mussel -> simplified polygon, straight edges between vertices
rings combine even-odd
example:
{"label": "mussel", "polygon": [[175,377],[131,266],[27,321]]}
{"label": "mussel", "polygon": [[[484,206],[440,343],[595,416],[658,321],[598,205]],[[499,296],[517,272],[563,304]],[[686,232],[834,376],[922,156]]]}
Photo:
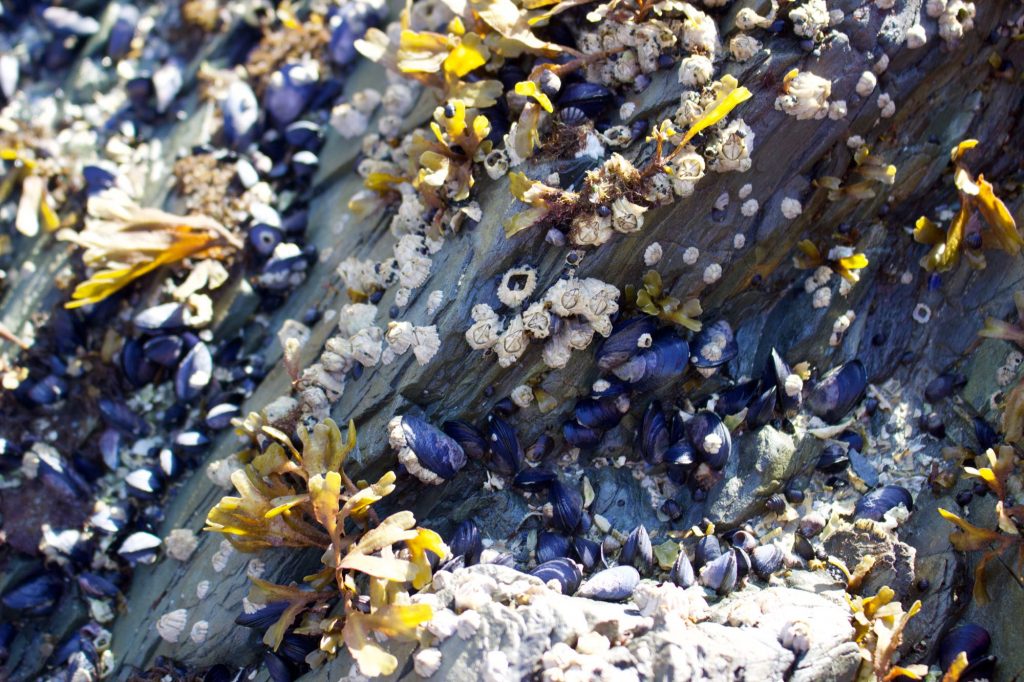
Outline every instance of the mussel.
{"label": "mussel", "polygon": [[547,584],[555,580],[563,594],[573,594],[580,585],[582,578],[582,572],[578,564],[568,558],[556,558],[542,563],[530,572],[532,576],[537,577]]}
{"label": "mussel", "polygon": [[807,397],[807,404],[814,414],[830,424],[839,422],[857,403],[864,394],[867,384],[867,373],[862,363],[857,359],[828,371],[817,383]]}
{"label": "mussel", "polygon": [[408,471],[425,483],[436,485],[453,478],[456,474],[467,462],[466,456],[460,445],[452,438],[420,418],[410,415],[396,416],[388,423],[388,435],[391,446],[399,450],[398,458]]}
{"label": "mussel", "polygon": [[857,502],[854,509],[854,517],[870,519],[876,521],[881,521],[886,512],[902,504],[908,511],[913,511],[913,503],[911,495],[907,489],[896,485],[888,485],[870,491],[861,497]]}
{"label": "mussel", "polygon": [[623,565],[605,569],[595,574],[580,586],[575,596],[610,602],[622,601],[632,595],[640,581],[640,576],[637,570],[631,566]]}

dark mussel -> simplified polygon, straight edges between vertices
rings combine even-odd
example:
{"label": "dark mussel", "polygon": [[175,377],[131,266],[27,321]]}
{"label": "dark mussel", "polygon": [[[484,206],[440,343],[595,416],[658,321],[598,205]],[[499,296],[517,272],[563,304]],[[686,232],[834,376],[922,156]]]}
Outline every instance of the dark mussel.
{"label": "dark mussel", "polygon": [[40,406],[44,406],[51,405],[61,400],[66,396],[68,388],[67,383],[60,377],[52,374],[46,376],[41,380],[32,384],[28,390],[27,395],[28,399],[34,404]]}
{"label": "dark mussel", "polygon": [[282,128],[293,122],[301,115],[316,92],[318,76],[314,67],[305,64],[293,63],[284,66],[272,75],[263,96],[264,108],[273,124]]}
{"label": "dark mussel", "polygon": [[584,112],[588,117],[594,118],[598,116],[613,103],[614,99],[612,92],[604,86],[596,83],[582,81],[568,84],[561,91],[558,98],[558,105],[560,109],[571,107],[577,108]]}
{"label": "dark mussel", "polygon": [[247,235],[248,241],[255,251],[259,256],[269,257],[283,240],[283,235],[280,228],[262,223],[256,223],[251,226]]}
{"label": "dark mussel", "polygon": [[794,373],[774,347],[770,353],[766,370],[767,375],[776,387],[776,401],[778,409],[787,417],[794,417],[801,407],[803,383],[802,379]]}
{"label": "dark mussel", "polygon": [[392,446],[399,449],[399,459],[409,472],[426,483],[438,484],[446,480],[451,480],[467,461],[465,453],[456,441],[422,419],[411,415],[394,417],[389,424],[389,439]]}
{"label": "dark mussel", "polygon": [[639,525],[631,532],[623,545],[619,558],[619,563],[632,565],[641,570],[647,571],[652,567],[654,559],[651,540],[645,526]]}
{"label": "dark mussel", "polygon": [[740,413],[751,403],[758,394],[758,382],[754,380],[749,380],[739,383],[722,392],[715,403],[714,411],[723,417]]}
{"label": "dark mussel", "polygon": [[680,547],[680,551],[672,567],[669,576],[670,580],[677,586],[685,589],[695,584],[696,580],[693,566],[685,552]]}
{"label": "dark mussel", "polygon": [[259,103],[251,87],[244,80],[236,79],[228,88],[226,96],[221,102],[221,110],[224,123],[223,128],[227,143],[233,147],[240,148],[249,144],[255,138],[260,112]]}
{"label": "dark mussel", "polygon": [[542,532],[537,535],[536,558],[538,563],[543,563],[550,560],[558,558],[563,558],[569,555],[571,547],[571,542],[569,537],[563,534],[554,532]]}
{"label": "dark mussel", "polygon": [[731,532],[724,536],[729,542],[729,543],[735,547],[741,548],[748,552],[752,551],[757,545],[757,540],[752,531],[741,528]]}
{"label": "dark mussel", "polygon": [[642,349],[639,345],[641,337],[645,335],[653,335],[657,327],[656,319],[650,316],[630,319],[615,325],[612,334],[602,342],[596,353],[597,366],[603,371],[609,371],[625,362]]}
{"label": "dark mussel", "polygon": [[867,384],[867,373],[862,363],[858,360],[854,360],[830,371],[817,382],[807,397],[807,404],[813,413],[828,423],[837,423],[854,407],[864,394]]}
{"label": "dark mussel", "polygon": [[83,572],[76,576],[77,582],[82,592],[90,596],[105,598],[115,598],[120,594],[120,590],[115,583],[100,574],[88,572]]}
{"label": "dark mussel", "polygon": [[144,467],[131,472],[124,478],[129,494],[135,497],[146,500],[155,498],[163,488],[163,484],[161,478],[156,471],[148,467]]}
{"label": "dark mussel", "polygon": [[684,511],[681,505],[675,499],[667,498],[660,507],[660,512],[671,521],[675,521],[679,519],[683,516]]}
{"label": "dark mussel", "polygon": [[464,520],[457,527],[449,543],[449,546],[452,556],[464,556],[466,567],[478,563],[483,547],[479,531],[475,523],[469,520]]}
{"label": "dark mussel", "polygon": [[133,317],[133,323],[137,329],[144,332],[151,333],[169,332],[183,329],[187,327],[186,318],[186,308],[184,304],[171,302],[150,307],[141,311]]}
{"label": "dark mussel", "polygon": [[[983,666],[987,668],[994,666],[994,658],[986,655],[991,645],[991,636],[985,628],[973,623],[965,623],[950,630],[940,641],[938,654],[940,665],[943,671],[947,671],[960,653],[965,653],[968,663],[968,667],[960,677],[959,680],[979,679],[983,676],[978,674]],[[974,673],[970,677],[966,676],[968,671]],[[970,670],[977,665],[978,669]]]}
{"label": "dark mussel", "polygon": [[942,415],[934,411],[922,415],[919,420],[919,425],[922,430],[932,436],[938,439],[943,439],[946,434],[946,430],[944,421]]}
{"label": "dark mussel", "polygon": [[238,615],[234,622],[240,626],[258,630],[264,630],[274,625],[279,619],[290,604],[286,601],[275,601],[267,603],[263,606],[258,608],[250,613],[244,612]]}
{"label": "dark mussel", "polygon": [[500,474],[513,475],[523,467],[524,453],[513,426],[499,415],[493,412],[488,416],[489,438],[489,448],[492,455],[491,459],[492,465]]}
{"label": "dark mussel", "polygon": [[221,430],[230,427],[232,419],[237,417],[241,417],[241,410],[239,406],[230,402],[224,402],[213,406],[207,411],[204,421],[207,428],[214,430]]}
{"label": "dark mussel", "polygon": [[553,580],[558,584],[560,589],[563,594],[571,595],[579,588],[582,577],[582,572],[578,564],[568,558],[557,558],[542,563],[531,571],[530,575],[538,578],[546,584]]}
{"label": "dark mussel", "polygon": [[725,320],[719,320],[709,324],[705,324],[694,338],[690,346],[691,355],[690,361],[697,369],[713,369],[728,363],[738,355],[739,349],[731,326]]}
{"label": "dark mussel", "polygon": [[731,551],[736,561],[737,571],[737,578],[741,579],[747,576],[751,571],[751,560],[750,556],[746,550],[740,547],[733,547]]}
{"label": "dark mussel", "polygon": [[886,512],[902,504],[909,511],[913,511],[913,503],[911,495],[907,489],[896,485],[888,485],[870,491],[861,497],[857,502],[854,509],[854,517],[870,519],[876,521],[881,521]]}
{"label": "dark mussel", "polygon": [[738,579],[737,560],[735,552],[729,551],[704,565],[700,570],[698,580],[701,585],[720,594],[726,594],[734,588]]}
{"label": "dark mussel", "polygon": [[37,478],[45,488],[58,497],[69,501],[85,496],[89,488],[87,483],[83,478],[65,458],[54,450],[42,450],[38,452]]}
{"label": "dark mussel", "polygon": [[599,562],[603,561],[603,549],[600,543],[590,540],[578,535],[572,539],[572,546],[573,554],[586,570],[592,570]]}
{"label": "dark mussel", "polygon": [[296,121],[287,127],[284,134],[285,141],[292,147],[308,151],[316,151],[322,144],[322,138],[319,126],[310,121]]}
{"label": "dark mussel", "polygon": [[750,556],[751,566],[753,573],[763,580],[767,580],[770,576],[782,567],[784,555],[781,549],[776,544],[769,544],[756,547],[751,551]]}
{"label": "dark mussel", "polygon": [[550,453],[554,445],[554,439],[545,433],[540,435],[526,450],[525,455],[526,459],[532,462],[538,462],[543,459],[546,455]]}
{"label": "dark mussel", "polygon": [[642,390],[654,387],[679,376],[685,371],[689,358],[689,345],[685,340],[670,332],[656,335],[650,347],[640,351],[624,363],[614,368],[613,373],[622,380],[635,385]]}
{"label": "dark mussel", "polygon": [[975,417],[973,423],[975,436],[982,451],[996,447],[1000,440],[999,434],[981,417]]}
{"label": "dark mussel", "polygon": [[174,366],[178,362],[184,347],[184,341],[182,337],[177,335],[159,335],[151,338],[144,342],[143,351],[147,359],[159,365],[166,367]]}
{"label": "dark mussel", "polygon": [[669,434],[665,417],[659,401],[652,401],[647,407],[644,413],[639,436],[639,445],[641,454],[646,461],[651,464],[657,464],[663,462],[665,458],[665,454],[669,447]]}
{"label": "dark mussel", "polygon": [[134,38],[139,17],[139,11],[134,5],[124,4],[119,7],[117,18],[110,30],[106,47],[107,55],[114,60],[119,60],[130,51],[131,43]]}
{"label": "dark mussel", "polygon": [[289,632],[284,635],[278,652],[286,659],[300,665],[304,664],[306,656],[319,648],[319,638],[300,634],[293,632]]}
{"label": "dark mussel", "polygon": [[155,364],[146,357],[143,343],[139,340],[130,338],[125,340],[120,352],[118,360],[124,376],[133,386],[140,388],[154,379],[158,368]]}
{"label": "dark mussel", "polygon": [[579,492],[557,480],[550,486],[549,497],[552,509],[551,521],[554,526],[565,533],[571,535],[576,531],[581,522],[583,509],[583,499]]}
{"label": "dark mussel", "polygon": [[565,440],[570,446],[582,448],[588,448],[596,446],[601,440],[601,432],[595,429],[582,426],[574,421],[567,421],[563,426],[563,436]]}
{"label": "dark mussel", "polygon": [[475,460],[482,460],[488,449],[487,440],[477,428],[467,422],[459,420],[449,420],[442,423],[442,430],[459,444],[468,457]]}
{"label": "dark mussel", "polygon": [[939,375],[926,385],[924,393],[927,402],[934,404],[953,394],[957,390],[963,387],[966,383],[966,377],[958,373],[945,373]]}
{"label": "dark mussel", "polygon": [[624,600],[631,596],[640,581],[640,576],[637,570],[631,566],[623,565],[605,569],[591,576],[576,592],[576,596],[603,601],[615,602]]}
{"label": "dark mussel", "polygon": [[773,385],[755,398],[749,405],[745,420],[747,427],[752,430],[758,429],[770,423],[774,419],[777,402],[777,387]]}
{"label": "dark mussel", "polygon": [[58,575],[51,573],[41,573],[31,577],[4,593],[0,601],[7,608],[27,616],[38,616],[47,614],[55,607],[63,591],[63,583]]}
{"label": "dark mussel", "polygon": [[729,430],[721,419],[714,412],[706,411],[700,411],[687,422],[687,436],[702,461],[712,468],[718,470],[723,468],[727,462],[732,449],[731,436]]}
{"label": "dark mussel", "polygon": [[850,462],[846,449],[840,443],[834,442],[828,442],[823,449],[816,464],[816,469],[824,473],[831,474],[837,474],[842,472],[849,466]]}
{"label": "dark mussel", "polygon": [[270,650],[265,650],[262,657],[263,665],[266,670],[271,682],[293,682],[298,676],[293,672],[291,665],[282,657]]}
{"label": "dark mussel", "polygon": [[700,569],[706,564],[719,558],[723,553],[721,544],[717,537],[713,535],[707,535],[700,538],[697,542],[694,549],[694,564],[695,568]]}
{"label": "dark mussel", "polygon": [[530,492],[538,492],[548,490],[557,479],[556,474],[551,470],[541,467],[534,468],[524,468],[513,477],[512,483],[514,487]]}
{"label": "dark mussel", "polygon": [[211,381],[213,374],[213,358],[208,346],[203,341],[197,341],[182,360],[175,375],[175,392],[179,399],[186,402],[194,400]]}
{"label": "dark mussel", "polygon": [[628,398],[624,395],[618,396],[606,396],[595,398],[586,398],[578,402],[575,408],[574,413],[577,422],[585,427],[602,431],[608,430],[615,427],[620,421],[629,408]]}

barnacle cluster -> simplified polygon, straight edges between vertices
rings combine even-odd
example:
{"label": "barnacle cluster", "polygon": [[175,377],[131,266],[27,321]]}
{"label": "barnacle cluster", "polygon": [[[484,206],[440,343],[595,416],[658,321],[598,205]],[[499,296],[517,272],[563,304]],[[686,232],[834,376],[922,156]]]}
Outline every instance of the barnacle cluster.
{"label": "barnacle cluster", "polygon": [[831,81],[807,71],[800,71],[794,68],[784,77],[783,92],[775,101],[775,108],[800,120],[825,118],[830,112]]}
{"label": "barnacle cluster", "polygon": [[568,277],[557,281],[537,300],[520,312],[514,313],[505,323],[488,304],[478,304],[472,309],[473,324],[465,333],[466,341],[474,350],[493,351],[501,367],[507,367],[515,363],[525,352],[531,340],[547,339],[543,351],[544,362],[551,368],[560,368],[566,365],[573,350],[581,350],[590,345],[595,333],[607,337],[611,332],[611,318],[618,310],[619,289],[595,278]]}
{"label": "barnacle cluster", "polygon": [[[249,601],[261,611],[279,614],[264,634],[264,642],[276,651],[289,631],[296,630],[320,636],[320,649],[306,658],[315,667],[345,646],[358,663],[363,674],[373,676],[393,673],[398,661],[381,647],[377,638],[414,639],[419,626],[430,620],[433,611],[428,603],[409,603],[408,590],[424,587],[432,578],[430,555],[443,559],[449,554],[446,546],[435,532],[416,526],[412,512],[400,511],[379,520],[372,506],[394,490],[395,473],[387,472],[376,483],[355,485],[344,472],[346,458],[356,447],[355,425],[350,423],[346,437],[329,418],[308,431],[299,426],[300,453],[286,434],[264,425],[242,457],[248,463],[230,478],[240,496],[226,496],[209,512],[205,530],[225,534],[229,542],[240,551],[254,552],[273,547],[315,548],[323,551],[323,569],[304,578],[308,588],[274,584],[254,577]],[[176,621],[161,621],[168,635],[178,638],[185,625]]]}

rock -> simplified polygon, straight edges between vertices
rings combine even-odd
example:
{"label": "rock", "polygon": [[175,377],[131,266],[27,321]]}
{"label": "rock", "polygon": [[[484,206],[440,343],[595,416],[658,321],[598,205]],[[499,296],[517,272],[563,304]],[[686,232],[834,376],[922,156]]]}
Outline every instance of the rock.
{"label": "rock", "polygon": [[811,456],[810,448],[797,448],[794,437],[766,425],[754,434],[748,434],[737,440],[736,453],[727,467],[723,481],[710,492],[705,515],[718,526],[727,529],[740,524],[754,515],[763,511],[764,502],[773,494],[780,491],[788,480],[802,469]]}

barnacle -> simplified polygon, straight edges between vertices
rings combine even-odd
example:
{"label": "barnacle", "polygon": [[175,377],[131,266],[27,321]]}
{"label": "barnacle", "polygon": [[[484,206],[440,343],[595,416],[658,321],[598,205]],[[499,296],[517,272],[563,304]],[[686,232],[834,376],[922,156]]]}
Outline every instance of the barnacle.
{"label": "barnacle", "polygon": [[965,257],[971,267],[981,269],[986,266],[983,249],[997,249],[1014,256],[1019,254],[1024,241],[1018,230],[1013,216],[1002,201],[995,195],[994,187],[981,173],[974,179],[964,162],[964,153],[978,145],[978,140],[969,139],[962,142],[951,150],[951,159],[955,167],[954,182],[959,194],[961,204],[948,229],[943,232],[936,223],[922,215],[915,224],[914,241],[932,246],[931,252],[920,261],[927,271],[945,272],[955,268],[961,256]]}
{"label": "barnacle", "polygon": [[[313,590],[274,584],[254,577],[250,601],[261,604],[281,601],[286,605],[278,620],[265,632],[264,643],[276,650],[287,632],[305,612],[322,609],[338,600],[342,609],[321,625],[324,635],[320,648],[327,654],[334,654],[340,637],[367,676],[393,673],[398,661],[380,647],[373,635],[404,639],[415,636],[417,626],[429,620],[433,612],[428,604],[408,604],[407,584],[418,590],[431,579],[428,552],[444,559],[449,551],[435,532],[415,526],[415,519],[409,511],[399,511],[378,522],[371,506],[394,490],[395,473],[385,473],[376,483],[357,487],[344,472],[345,459],[356,447],[355,425],[350,422],[346,438],[329,418],[308,431],[300,427],[301,454],[286,435],[266,425],[261,431],[273,442],[231,478],[241,497],[225,497],[209,512],[205,530],[224,533],[233,546],[242,551],[257,551],[271,547],[314,547],[323,550],[324,569],[305,578]],[[368,580],[368,609],[361,605],[359,586]]]}
{"label": "barnacle", "polygon": [[76,244],[84,249],[83,257],[87,266],[99,269],[86,281],[77,286],[67,307],[73,308],[101,301],[157,268],[190,259],[212,258],[223,259],[242,247],[240,239],[216,221],[203,215],[182,217],[151,208],[141,208],[120,192],[110,190],[90,198],[85,229],[80,232],[65,228],[58,233],[58,238]]}
{"label": "barnacle", "polygon": [[[656,270],[650,270],[643,276],[643,285],[635,294],[635,304],[642,312],[684,327],[693,331],[701,331],[702,323],[695,319],[703,312],[699,300],[695,298],[691,298],[683,302],[677,298],[664,294],[661,276]],[[631,287],[627,287],[627,297],[632,297]]]}
{"label": "barnacle", "polygon": [[803,72],[793,69],[784,77],[783,94],[777,97],[775,101],[775,108],[795,117],[799,120],[824,118],[828,113],[829,104],[828,99],[831,93],[831,81],[809,72]]}

